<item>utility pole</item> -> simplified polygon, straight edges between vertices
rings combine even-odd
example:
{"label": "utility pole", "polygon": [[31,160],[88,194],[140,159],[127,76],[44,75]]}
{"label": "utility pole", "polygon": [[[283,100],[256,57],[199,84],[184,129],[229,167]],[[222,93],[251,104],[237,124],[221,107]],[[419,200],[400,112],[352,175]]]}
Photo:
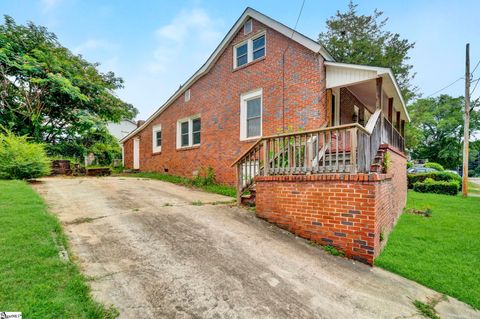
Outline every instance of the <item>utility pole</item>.
{"label": "utility pole", "polygon": [[462,189],[462,193],[464,197],[468,197],[468,170],[469,148],[469,122],[470,100],[470,67],[469,42],[466,45],[466,53],[465,76],[465,94],[464,127],[464,137],[463,160],[463,168]]}

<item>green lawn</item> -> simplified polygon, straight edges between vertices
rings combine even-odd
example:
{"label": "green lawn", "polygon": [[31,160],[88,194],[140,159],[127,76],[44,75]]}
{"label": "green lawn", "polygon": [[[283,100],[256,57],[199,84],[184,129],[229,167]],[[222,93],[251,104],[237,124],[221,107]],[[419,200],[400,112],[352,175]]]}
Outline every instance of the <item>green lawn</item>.
{"label": "green lawn", "polygon": [[476,309],[480,309],[480,198],[476,197],[463,198],[459,196],[454,196],[431,194],[425,194],[409,191],[407,207],[419,209],[431,208],[433,213],[431,218],[404,213],[389,238],[386,248],[375,262],[376,265],[420,283],[437,291],[454,297],[471,305]]}
{"label": "green lawn", "polygon": [[236,188],[228,185],[218,184],[214,184],[202,185],[198,183],[191,179],[174,175],[158,173],[156,172],[138,172],[140,173],[128,174],[122,174],[122,176],[135,177],[147,178],[165,181],[185,186],[198,188],[208,192],[215,193],[223,195],[232,197],[236,197]]}
{"label": "green lawn", "polygon": [[23,313],[23,318],[114,318],[118,315],[115,309],[108,309],[92,300],[85,278],[73,262],[62,261],[59,256],[58,246],[68,246],[58,221],[53,215],[49,214],[43,201],[39,196],[27,183],[20,181],[0,181],[0,311],[18,311]]}

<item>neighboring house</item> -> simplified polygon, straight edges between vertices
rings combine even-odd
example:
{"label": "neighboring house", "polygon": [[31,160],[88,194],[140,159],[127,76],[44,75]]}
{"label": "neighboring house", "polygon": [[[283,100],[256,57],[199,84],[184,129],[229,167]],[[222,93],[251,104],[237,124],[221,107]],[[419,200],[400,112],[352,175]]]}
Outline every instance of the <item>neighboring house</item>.
{"label": "neighboring house", "polygon": [[[298,235],[326,245],[336,246],[353,258],[370,264],[379,253],[389,232],[403,209],[406,199],[406,161],[404,153],[404,126],[409,117],[395,78],[390,69],[378,67],[337,63],[321,44],[248,7],[203,66],[163,105],[140,127],[121,140],[125,154],[125,167],[147,171],[155,171],[191,177],[203,167],[213,167],[218,182],[237,185],[239,196],[247,190],[256,195],[257,215],[290,230]],[[387,174],[380,173],[388,167]]]}
{"label": "neighboring house", "polygon": [[118,123],[110,122],[107,124],[107,128],[110,134],[117,138],[119,140],[123,139],[125,137],[130,133],[136,129],[137,129],[137,122],[134,121],[129,119],[123,119]]}

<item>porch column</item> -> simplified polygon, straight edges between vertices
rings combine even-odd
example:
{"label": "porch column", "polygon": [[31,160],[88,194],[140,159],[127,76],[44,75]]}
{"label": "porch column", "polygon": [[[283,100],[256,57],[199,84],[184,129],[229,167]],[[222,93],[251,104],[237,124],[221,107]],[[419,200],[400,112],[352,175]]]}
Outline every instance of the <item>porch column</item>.
{"label": "porch column", "polygon": [[383,104],[382,93],[382,83],[383,79],[382,77],[378,77],[377,79],[376,77],[376,109],[382,109]]}
{"label": "porch column", "polygon": [[401,120],[401,128],[400,132],[403,138],[405,135],[405,120]]}
{"label": "porch column", "polygon": [[401,116],[400,112],[397,111],[396,114],[396,128],[399,133],[400,131],[400,116]]}
{"label": "porch column", "polygon": [[388,119],[392,124],[393,122],[393,98],[389,98],[388,101]]}

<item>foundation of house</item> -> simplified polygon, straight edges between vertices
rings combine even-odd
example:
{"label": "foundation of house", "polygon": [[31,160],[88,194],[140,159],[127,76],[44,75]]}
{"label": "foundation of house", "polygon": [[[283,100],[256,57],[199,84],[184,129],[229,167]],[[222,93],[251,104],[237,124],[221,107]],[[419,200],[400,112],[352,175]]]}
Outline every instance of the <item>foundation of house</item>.
{"label": "foundation of house", "polygon": [[391,230],[402,212],[405,205],[407,186],[405,165],[406,161],[404,155],[383,145],[389,155],[388,174],[373,173],[365,174],[327,174],[315,175],[259,176],[255,177],[256,189],[256,210],[257,216],[264,219],[292,232],[301,237],[309,239],[322,245],[330,245],[344,252],[347,257],[366,263],[371,264],[381,251]]}

